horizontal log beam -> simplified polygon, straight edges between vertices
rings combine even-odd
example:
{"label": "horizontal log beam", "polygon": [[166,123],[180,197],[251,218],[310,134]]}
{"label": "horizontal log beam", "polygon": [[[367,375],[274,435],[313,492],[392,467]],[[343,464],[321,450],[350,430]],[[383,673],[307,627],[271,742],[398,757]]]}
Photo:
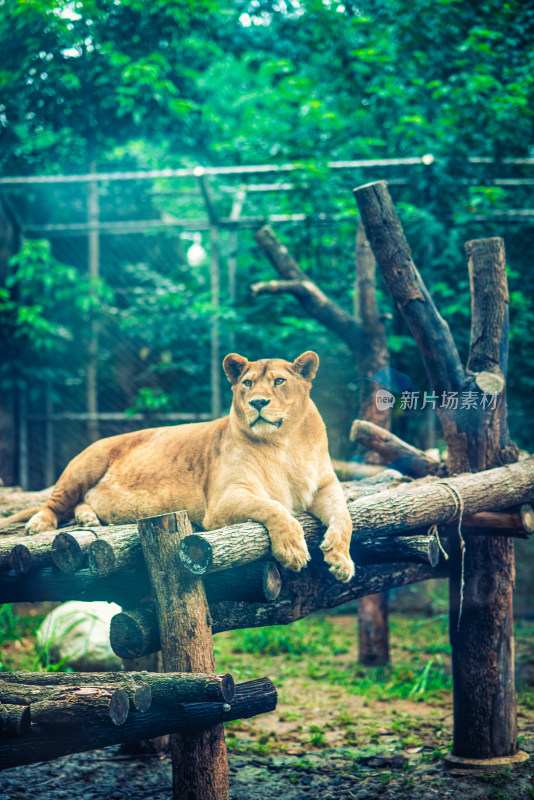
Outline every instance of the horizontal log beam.
{"label": "horizontal log beam", "polygon": [[7,685],[11,692],[22,688],[21,695],[29,689],[43,689],[47,690],[63,687],[83,686],[125,689],[129,693],[133,690],[145,689],[155,704],[164,704],[178,702],[231,702],[235,694],[235,686],[233,678],[229,673],[211,674],[179,673],[119,672],[77,673],[29,673],[17,671],[1,674],[0,687],[0,703]]}
{"label": "horizontal log beam", "polygon": [[[470,473],[451,478],[404,486],[370,495],[348,503],[353,525],[353,540],[356,544],[360,537],[402,534],[411,530],[449,522],[460,515],[507,508],[534,500],[534,458],[530,457],[520,462],[477,473]],[[271,552],[270,541],[266,528],[256,523],[244,523],[213,531],[194,534],[185,538],[180,546],[180,557],[185,567],[196,575],[219,570],[267,557]],[[309,547],[319,547],[324,531],[322,524],[309,514],[300,514],[296,517],[301,524]]]}
{"label": "horizontal log beam", "polygon": [[136,673],[36,673],[13,672],[0,674],[0,703],[31,704],[43,699],[52,699],[65,688],[70,689],[85,687],[100,688],[112,693],[119,687],[127,692],[131,711],[145,712],[150,708],[152,701],[152,692],[149,684],[136,679]]}
{"label": "horizontal log beam", "polygon": [[119,687],[110,691],[102,688],[92,687],[81,687],[75,688],[57,687],[56,691],[48,697],[30,703],[31,722],[47,728],[73,728],[78,729],[87,727],[91,725],[123,725],[128,716],[130,704],[127,692]]}
{"label": "horizontal log beam", "polygon": [[22,574],[26,573],[33,567],[47,566],[51,564],[51,550],[53,542],[57,535],[56,531],[37,534],[31,537],[20,534],[0,535],[0,571],[12,570]]}
{"label": "horizontal log beam", "polygon": [[[115,573],[106,578],[98,578],[87,569],[83,569],[73,574],[62,573],[50,567],[43,567],[22,575],[14,572],[0,573],[0,603],[82,600],[87,601],[103,600],[116,603],[127,608],[137,605],[144,598],[152,594],[144,562],[140,562],[136,570],[126,570]],[[271,561],[262,561],[205,577],[204,583],[209,603],[225,600],[240,600],[248,602],[271,602],[279,595],[281,584],[280,573],[277,565]]]}
{"label": "horizontal log beam", "polygon": [[[276,601],[270,604],[251,604],[224,601],[210,605],[214,633],[228,630],[271,625],[287,624],[318,610],[335,607],[369,594],[433,578],[447,577],[446,565],[441,564],[434,568],[427,565],[411,564],[372,565],[357,568],[355,577],[348,583],[341,583],[335,579],[324,565],[316,565],[312,563],[302,573],[295,573],[288,570],[282,570],[283,589]],[[156,615],[152,601],[137,608],[114,615],[110,627],[110,642],[115,653],[122,658],[135,658],[161,649]]]}
{"label": "horizontal log beam", "polygon": [[50,730],[33,724],[28,734],[19,738],[0,739],[0,768],[7,768],[56,759],[61,756],[108,746],[125,743],[181,731],[191,734],[221,722],[248,718],[272,711],[276,708],[277,697],[275,687],[267,677],[237,685],[233,703],[204,703],[172,704],[165,708],[153,707],[144,714],[131,714],[123,726],[98,726],[77,730],[75,736],[68,732],[55,729],[52,736]]}

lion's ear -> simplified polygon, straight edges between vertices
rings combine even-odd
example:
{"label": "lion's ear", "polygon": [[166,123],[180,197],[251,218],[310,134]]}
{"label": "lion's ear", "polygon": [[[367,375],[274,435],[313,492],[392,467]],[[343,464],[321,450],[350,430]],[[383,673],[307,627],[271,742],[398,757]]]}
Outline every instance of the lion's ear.
{"label": "lion's ear", "polygon": [[249,362],[246,358],[238,354],[232,353],[226,356],[223,361],[223,368],[227,377],[231,384],[235,384],[238,380],[243,371]]}
{"label": "lion's ear", "polygon": [[297,358],[292,365],[295,372],[299,373],[304,379],[312,381],[315,377],[319,364],[319,357],[314,351],[306,351]]}

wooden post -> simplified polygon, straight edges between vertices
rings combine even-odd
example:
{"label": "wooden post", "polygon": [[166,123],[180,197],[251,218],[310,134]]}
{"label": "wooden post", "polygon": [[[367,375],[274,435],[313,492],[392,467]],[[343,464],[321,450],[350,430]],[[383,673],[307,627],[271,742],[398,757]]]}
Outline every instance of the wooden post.
{"label": "wooden post", "polygon": [[[201,578],[193,575],[182,567],[178,554],[179,544],[185,536],[193,532],[186,512],[177,512],[139,521],[139,531],[144,554],[154,594],[161,637],[164,672],[194,672],[215,673],[210,614]],[[210,728],[189,734],[172,734],[171,747],[173,771],[173,800],[229,800],[228,764],[223,724],[219,723]]]}
{"label": "wooden post", "polygon": [[[448,326],[440,316],[411,258],[411,254],[385,183],[381,181],[357,188],[355,194],[371,245],[389,288],[419,347],[434,393],[455,397],[467,390],[477,407],[440,408],[440,417],[448,447],[448,466],[451,473],[484,470],[514,461],[518,450],[510,443],[506,421],[505,388],[508,324],[504,248],[501,240],[493,239],[467,243],[472,298],[472,319],[470,353],[467,373],[463,369]],[[463,555],[460,542],[451,567],[450,602],[450,631],[453,648],[454,710],[453,757],[474,763],[499,758],[515,759],[517,751],[512,622],[513,551],[511,541],[495,536],[471,536]],[[463,511],[467,511],[462,490],[455,494],[456,514],[461,520]],[[458,479],[447,480],[449,486]]]}
{"label": "wooden post", "polygon": [[[391,407],[379,405],[377,392],[380,386],[374,379],[375,374],[389,366],[389,354],[385,327],[379,313],[376,292],[376,262],[365,233],[365,229],[360,217],[356,240],[356,272],[354,290],[354,316],[363,333],[358,361],[359,385],[359,418],[389,431],[391,420]],[[388,600],[387,591],[362,597],[358,603],[359,664],[366,666],[386,665],[390,660],[389,651]],[[367,463],[384,463],[379,455],[369,449],[362,459]]]}
{"label": "wooden post", "polygon": [[[464,557],[458,546],[451,567],[450,592],[450,634],[452,649],[454,716],[453,757],[468,761],[516,756],[518,750],[514,677],[513,601],[514,561],[513,538],[501,536],[471,536],[466,540]],[[508,435],[506,416],[505,380],[508,343],[508,299],[504,245],[502,239],[486,239],[466,242],[470,277],[472,308],[471,335],[467,388],[478,401],[476,406],[464,412],[457,425],[463,434],[464,457],[468,459],[473,471],[482,470],[514,460],[516,453]]]}

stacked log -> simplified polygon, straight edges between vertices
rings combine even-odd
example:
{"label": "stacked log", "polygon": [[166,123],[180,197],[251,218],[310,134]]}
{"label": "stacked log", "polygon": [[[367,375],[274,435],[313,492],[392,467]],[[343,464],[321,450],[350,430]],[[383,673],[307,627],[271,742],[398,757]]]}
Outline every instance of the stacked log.
{"label": "stacked log", "polygon": [[0,682],[0,769],[52,759],[72,753],[181,731],[198,732],[224,721],[246,718],[271,711],[276,707],[276,690],[267,677],[235,686],[230,674],[161,673],[30,673],[14,672],[2,674]]}

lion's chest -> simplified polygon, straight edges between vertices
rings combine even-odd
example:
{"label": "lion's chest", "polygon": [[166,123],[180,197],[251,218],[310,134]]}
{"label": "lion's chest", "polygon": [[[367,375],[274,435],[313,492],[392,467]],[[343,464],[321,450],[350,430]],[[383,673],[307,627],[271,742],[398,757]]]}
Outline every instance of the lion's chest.
{"label": "lion's chest", "polygon": [[318,488],[318,482],[317,471],[314,464],[304,459],[297,458],[289,453],[280,456],[275,463],[270,465],[264,463],[260,471],[259,477],[263,490],[268,494],[270,498],[279,502],[289,511],[294,513],[308,509]]}

